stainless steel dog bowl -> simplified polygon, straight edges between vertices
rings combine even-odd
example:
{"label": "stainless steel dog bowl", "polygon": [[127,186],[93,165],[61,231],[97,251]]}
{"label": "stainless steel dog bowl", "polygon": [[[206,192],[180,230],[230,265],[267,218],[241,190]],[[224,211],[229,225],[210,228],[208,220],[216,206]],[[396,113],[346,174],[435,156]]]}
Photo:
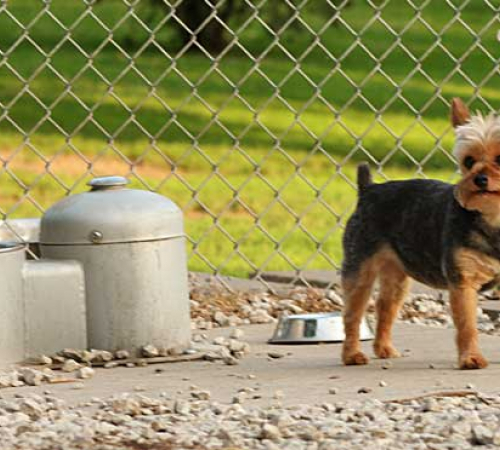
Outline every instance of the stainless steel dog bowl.
{"label": "stainless steel dog bowl", "polygon": [[[328,342],[343,342],[345,338],[342,316],[340,312],[331,312],[327,313],[320,313],[291,315],[282,317],[279,321],[273,337],[268,342],[272,344],[298,344]],[[370,340],[374,338],[373,333],[366,319],[363,319],[360,326],[360,340]]]}

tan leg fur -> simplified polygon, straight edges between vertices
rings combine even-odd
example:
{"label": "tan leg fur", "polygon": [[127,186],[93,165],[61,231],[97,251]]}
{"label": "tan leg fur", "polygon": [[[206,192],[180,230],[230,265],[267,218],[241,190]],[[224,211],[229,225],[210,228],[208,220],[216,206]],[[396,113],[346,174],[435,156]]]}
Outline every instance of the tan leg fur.
{"label": "tan leg fur", "polygon": [[500,271],[500,262],[479,252],[468,249],[461,249],[455,253],[455,259],[462,281],[456,286],[450,286],[450,304],[454,321],[457,331],[457,341],[459,365],[460,369],[478,369],[486,367],[488,363],[479,350],[477,326],[477,292],[481,286],[492,280]]}
{"label": "tan leg fur", "polygon": [[403,300],[408,287],[408,278],[402,269],[402,266],[394,252],[388,249],[383,249],[364,263],[356,276],[342,279],[345,298],[344,318],[345,338],[342,354],[342,359],[345,365],[359,365],[368,363],[368,357],[360,350],[359,337],[359,327],[367,306],[375,279],[381,274],[381,285],[380,294],[377,304],[378,323],[374,349],[376,355],[382,358],[395,357],[399,355],[392,345],[391,336],[392,325]]}
{"label": "tan leg fur", "polygon": [[373,348],[376,355],[380,358],[394,358],[400,356],[399,352],[395,349],[392,343],[392,327],[410,286],[410,280],[403,269],[402,265],[396,260],[390,259],[381,267],[380,274],[380,291],[376,306],[377,316],[377,324],[376,335]]}

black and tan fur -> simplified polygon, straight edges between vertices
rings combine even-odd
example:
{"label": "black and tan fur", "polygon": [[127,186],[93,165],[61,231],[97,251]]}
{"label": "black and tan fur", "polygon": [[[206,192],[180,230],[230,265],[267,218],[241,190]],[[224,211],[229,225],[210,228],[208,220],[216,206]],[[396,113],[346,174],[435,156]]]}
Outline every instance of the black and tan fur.
{"label": "black and tan fur", "polygon": [[464,369],[477,369],[487,367],[487,362],[479,350],[476,325],[477,291],[494,285],[500,278],[500,122],[498,118],[477,116],[471,118],[465,105],[458,98],[452,101],[452,122],[456,130],[457,140],[455,151],[463,176],[459,184],[453,185],[434,180],[418,180],[396,181],[378,184],[372,182],[368,166],[364,163],[358,167],[359,200],[356,210],[348,222],[343,240],[344,254],[342,282],[346,300],[344,323],[346,335],[342,356],[344,364],[367,364],[368,358],[359,348],[359,325],[366,308],[374,282],[378,278],[380,286],[376,307],[377,323],[374,351],[379,358],[390,358],[400,356],[392,343],[391,330],[412,278],[433,287],[447,289],[450,294],[451,310],[456,328],[459,366]]}

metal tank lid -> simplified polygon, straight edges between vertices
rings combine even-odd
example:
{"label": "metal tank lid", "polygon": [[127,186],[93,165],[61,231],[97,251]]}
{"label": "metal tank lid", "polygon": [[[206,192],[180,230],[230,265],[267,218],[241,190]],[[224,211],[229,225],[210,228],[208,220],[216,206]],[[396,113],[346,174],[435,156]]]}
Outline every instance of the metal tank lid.
{"label": "metal tank lid", "polygon": [[184,236],[182,212],[175,203],[163,196],[149,191],[125,188],[129,181],[123,177],[113,176],[93,179],[87,184],[91,187],[90,191],[70,196],[57,203],[47,210],[41,221],[40,243],[47,245],[87,245],[136,242],[167,239]]}

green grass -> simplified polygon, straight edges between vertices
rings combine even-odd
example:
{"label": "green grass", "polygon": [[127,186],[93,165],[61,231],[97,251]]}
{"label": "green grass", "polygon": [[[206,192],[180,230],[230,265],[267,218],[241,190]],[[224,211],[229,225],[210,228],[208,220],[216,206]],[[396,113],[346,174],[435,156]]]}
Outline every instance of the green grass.
{"label": "green grass", "polygon": [[[369,159],[388,179],[421,176],[416,164],[420,165],[428,176],[449,180],[456,169],[449,155],[453,140],[446,101],[456,95],[468,100],[479,95],[485,100],[474,100],[471,107],[485,111],[499,107],[500,81],[495,72],[499,51],[496,22],[488,24],[494,14],[482,1],[474,0],[460,10],[460,19],[447,26],[455,12],[443,2],[430,2],[419,15],[434,31],[418,20],[408,27],[416,12],[402,2],[391,2],[381,10],[382,21],[371,22],[375,12],[363,1],[356,0],[341,14],[346,24],[330,25],[321,36],[321,44],[338,62],[333,61],[302,26],[284,32],[279,44],[300,63],[292,62],[278,45],[261,57],[274,40],[257,21],[240,33],[239,40],[259,62],[258,66],[237,49],[214,61],[196,52],[176,58],[175,39],[167,25],[156,34],[165,47],[141,46],[148,35],[130,18],[112,32],[115,41],[134,57],[129,59],[111,43],[105,44],[107,35],[81,2],[74,0],[52,0],[49,14],[42,14],[43,2],[35,0],[10,0],[7,10],[28,28],[27,38],[4,10],[0,14],[0,49],[5,55],[0,66],[0,100],[5,114],[0,117],[0,156],[7,163],[0,172],[0,208],[7,217],[35,216],[70,191],[84,191],[89,167],[98,175],[111,172],[131,175],[136,187],[155,189],[177,202],[186,211],[186,229],[197,250],[191,253],[190,269],[206,271],[218,267],[223,273],[245,275],[260,267],[266,270],[332,268],[341,260],[341,228],[355,201],[355,191],[347,181],[353,182],[356,162]],[[92,11],[109,28],[120,22],[126,7],[116,0],[102,0]],[[312,6],[301,15],[313,30],[320,30],[328,18],[314,13]],[[395,38],[389,28],[400,34],[405,50],[394,46]],[[71,28],[71,40],[62,41],[66,35],[58,23]],[[137,43],[132,48],[125,38],[132,33]],[[351,31],[363,33],[358,45]],[[50,55],[51,70],[40,50]],[[467,27],[482,37],[477,43]],[[92,54],[92,63],[81,52]],[[477,44],[491,55],[493,63]],[[460,72],[454,60],[460,57]],[[281,98],[274,97],[278,85]],[[379,58],[379,66],[369,57]],[[378,123],[378,110],[384,109]],[[342,56],[354,45],[350,55]],[[275,254],[278,248],[285,257]]]}

